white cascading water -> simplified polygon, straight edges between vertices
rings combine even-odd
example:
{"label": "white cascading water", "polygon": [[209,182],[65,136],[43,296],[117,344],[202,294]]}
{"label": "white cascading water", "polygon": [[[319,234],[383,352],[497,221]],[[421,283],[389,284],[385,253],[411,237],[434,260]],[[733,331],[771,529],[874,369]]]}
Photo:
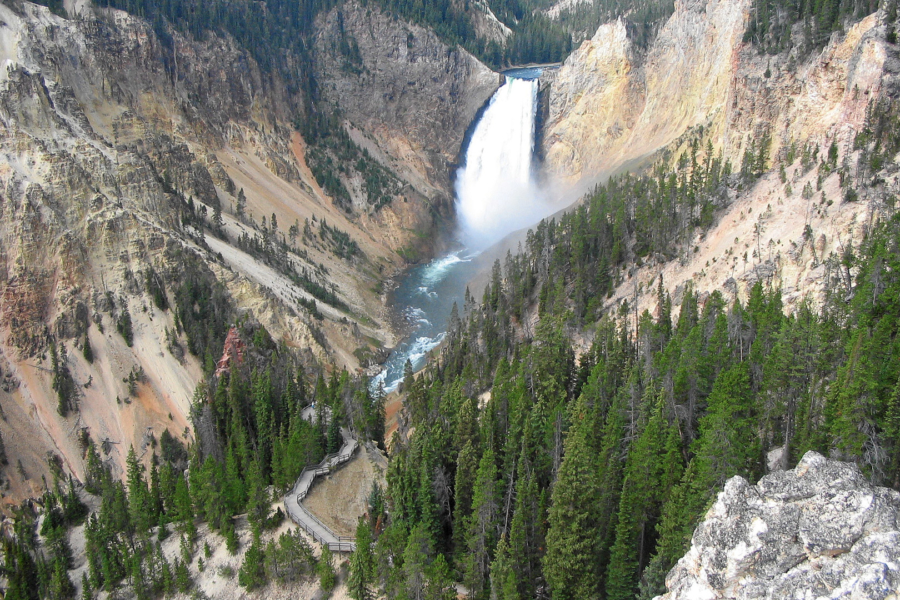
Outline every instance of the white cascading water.
{"label": "white cascading water", "polygon": [[[408,360],[415,371],[423,366],[429,353],[444,339],[447,321],[454,303],[461,307],[464,299],[462,293],[474,272],[465,265],[474,265],[471,255],[497,241],[510,232],[532,225],[553,210],[545,201],[532,177],[532,165],[538,85],[537,80],[509,77],[494,95],[474,130],[467,149],[465,165],[456,172],[457,204],[461,242],[467,246],[411,270],[392,293],[394,304],[409,327],[409,331],[388,358],[383,371],[370,381],[374,391],[381,383],[388,392],[397,388],[403,378],[404,366]],[[531,74],[536,77],[541,71],[532,69]]]}
{"label": "white cascading water", "polygon": [[547,207],[532,176],[532,166],[538,87],[538,80],[509,77],[494,95],[472,134],[465,156],[465,165],[456,172],[457,209],[463,242],[471,248],[482,248],[498,240],[508,233],[532,224],[547,214]]}

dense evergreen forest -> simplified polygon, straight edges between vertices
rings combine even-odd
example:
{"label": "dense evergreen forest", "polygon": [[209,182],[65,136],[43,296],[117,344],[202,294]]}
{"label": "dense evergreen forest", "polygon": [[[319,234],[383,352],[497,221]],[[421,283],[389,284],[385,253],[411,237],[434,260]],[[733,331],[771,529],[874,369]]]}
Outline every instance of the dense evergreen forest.
{"label": "dense evergreen forest", "polygon": [[[807,300],[786,316],[780,289],[760,279],[743,302],[684,289],[677,302],[656,281],[654,312],[637,313],[634,301],[607,312],[603,300],[642,261],[676,259],[692,252],[688,241],[714,223],[718,209],[770,168],[817,169],[821,179],[838,172],[847,202],[857,201],[856,187],[876,184],[880,168],[900,151],[900,109],[893,103],[871,105],[867,126],[856,139],[857,165],[839,161],[838,148],[797,144],[770,158],[768,136],[756,139],[736,170],[698,136],[679,157],[640,175],[619,176],[592,191],[576,209],[529,232],[522,250],[496,263],[480,302],[470,295],[453,316],[440,358],[417,377],[409,369],[403,385],[405,408],[392,446],[387,490],[372,489],[368,518],[359,526],[348,582],[353,598],[456,598],[455,582],[462,582],[473,598],[650,598],[661,591],[665,574],[685,550],[692,528],[728,477],[738,474],[755,480],[775,464],[789,468],[808,449],[856,462],[874,482],[900,489],[900,220],[891,197],[861,246],[823,260],[830,291],[820,306]],[[176,314],[169,352],[191,352],[205,364],[191,411],[197,442],[186,447],[181,432],[165,432],[149,445],[149,469],[129,447],[123,481],[107,468],[108,441],[80,435],[88,474],[83,489],[99,498],[100,509],[90,514],[59,460],[49,461],[56,475],[38,506],[27,503],[18,509],[12,536],[3,537],[5,599],[70,598],[76,593],[67,571],[73,560],[66,532],[85,523],[88,570],[82,581],[83,597],[130,587],[139,599],[192,591],[187,564],[209,558],[210,547],[198,547],[197,526],[206,521],[232,553],[238,550],[233,517],[247,513],[253,534],[237,579],[247,589],[314,575],[334,583],[330,553],[317,558],[299,533],[263,545],[261,533],[276,526],[284,515],[271,513],[270,485],[276,495],[288,489],[302,469],[340,445],[340,424],[384,447],[384,398],[363,379],[311,365],[277,342],[258,323],[239,318],[220,286],[186,257],[181,273],[146,274],[146,291],[160,309]],[[158,21],[169,19],[199,36],[213,22],[240,40],[272,40],[253,49],[273,69],[285,50],[307,53],[302,36],[288,36],[289,26],[305,32],[321,5],[306,3],[147,3],[123,0],[121,6]],[[783,48],[785,25],[803,21],[812,43],[870,6],[854,2],[759,4],[747,35],[764,50]],[[245,344],[244,359],[215,372],[231,324]],[[318,236],[350,256],[357,252],[323,221]],[[451,37],[453,18],[398,6],[390,8],[417,20],[446,19]],[[499,18],[529,20],[519,3],[496,4]],[[181,551],[173,562],[162,555],[160,542],[178,535]],[[670,7],[664,3],[647,11],[646,30],[651,31]],[[121,308],[115,318],[119,335],[131,338],[131,317]],[[249,252],[270,253],[263,238],[243,240]],[[573,336],[592,339],[589,349],[576,358]],[[312,422],[301,418],[301,410],[315,401],[319,410]],[[298,72],[294,83],[314,95],[314,83]],[[54,365],[54,386],[66,390],[65,374]],[[77,409],[60,390],[60,412]],[[345,139],[319,132],[322,137],[342,149]],[[197,218],[181,199],[182,220]]]}
{"label": "dense evergreen forest", "polygon": [[[409,372],[404,382],[406,420],[392,441],[387,496],[389,512],[371,555],[376,568],[361,572],[351,592],[359,599],[378,589],[391,598],[447,598],[447,576],[463,583],[473,598],[648,599],[663,591],[664,576],[685,551],[695,524],[730,476],[739,475],[755,480],[772,468],[791,468],[808,449],[856,462],[874,482],[900,489],[900,216],[892,210],[894,198],[881,207],[887,216],[868,232],[861,246],[824,259],[829,292],[820,307],[807,300],[786,316],[779,288],[757,280],[745,302],[683,290],[677,316],[661,279],[656,281],[654,313],[636,313],[626,300],[613,312],[602,312],[602,297],[628,274],[622,269],[653,253],[674,257],[694,231],[707,227],[730,190],[746,186],[778,163],[825,176],[838,172],[847,190],[844,201],[856,201],[853,186],[875,183],[884,158],[900,149],[893,104],[882,104],[871,108],[867,128],[857,137],[857,178],[839,164],[837,148],[792,147],[770,161],[765,136],[747,151],[741,170],[736,173],[696,142],[674,163],[642,176],[623,175],[596,189],[577,210],[535,227],[521,252],[497,263],[480,302],[467,293],[465,305],[452,316],[447,341],[437,361],[416,378]],[[571,337],[588,335],[591,347],[576,359]],[[532,330],[526,323],[536,310],[539,318]]]}
{"label": "dense evergreen forest", "polygon": [[[61,462],[51,464],[56,476],[41,500],[42,512],[28,502],[18,510],[14,536],[4,537],[4,573],[7,578],[6,599],[73,598],[75,588],[67,572],[73,562],[67,534],[74,525],[85,524],[87,571],[82,582],[82,598],[91,598],[95,592],[131,589],[137,598],[154,598],[193,591],[188,565],[195,562],[201,571],[212,550],[207,542],[200,548],[197,533],[198,522],[207,522],[232,554],[240,549],[234,523],[235,515],[246,514],[253,534],[237,579],[247,589],[257,588],[270,580],[283,582],[311,576],[334,577],[332,561],[326,554],[316,560],[310,546],[298,532],[288,532],[264,545],[260,534],[279,525],[286,515],[271,511],[272,495],[280,496],[292,486],[303,468],[341,447],[340,426],[349,427],[362,437],[383,446],[384,426],[383,395],[371,394],[367,382],[343,372],[308,374],[286,348],[274,342],[263,327],[246,321],[234,330],[245,343],[242,362],[235,360],[217,376],[214,364],[206,366],[209,375],[196,391],[191,412],[197,441],[187,449],[179,435],[166,431],[144,451],[151,454],[149,472],[132,446],[128,449],[124,482],[113,476],[104,457],[110,453],[109,441],[98,443],[83,429],[80,437],[87,469],[83,490],[100,498],[100,509],[89,515],[72,479],[63,477]],[[180,552],[174,561],[165,558],[160,543],[173,534],[180,537]],[[315,419],[302,419],[302,408],[316,402]],[[211,319],[199,319],[198,328],[212,325]],[[214,310],[228,310],[219,302],[213,301]],[[38,530],[38,514],[45,515]],[[192,353],[204,347],[190,345]]]}

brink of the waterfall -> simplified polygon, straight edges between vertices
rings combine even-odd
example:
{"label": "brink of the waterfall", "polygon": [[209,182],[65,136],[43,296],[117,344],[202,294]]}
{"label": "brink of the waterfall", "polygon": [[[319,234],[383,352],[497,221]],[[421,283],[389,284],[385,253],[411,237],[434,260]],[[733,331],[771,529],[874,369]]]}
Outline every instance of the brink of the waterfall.
{"label": "brink of the waterfall", "polygon": [[533,178],[533,161],[538,88],[538,80],[509,77],[497,91],[474,130],[465,154],[465,163],[456,174],[457,207],[461,240],[471,248],[483,248],[500,239],[508,233],[531,225],[549,212],[547,204]]}

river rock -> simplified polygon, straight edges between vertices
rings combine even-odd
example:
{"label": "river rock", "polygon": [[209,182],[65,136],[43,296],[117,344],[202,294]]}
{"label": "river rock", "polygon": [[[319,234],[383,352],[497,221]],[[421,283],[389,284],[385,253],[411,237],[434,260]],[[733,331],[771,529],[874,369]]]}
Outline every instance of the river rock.
{"label": "river rock", "polygon": [[814,452],[808,452],[794,470],[775,472],[763,478],[754,487],[741,477],[731,478],[694,533],[690,550],[669,573],[666,582],[669,592],[656,600],[771,599],[789,598],[800,599],[834,598],[884,600],[897,599],[900,588],[900,492],[871,485],[855,465],[827,459]]}

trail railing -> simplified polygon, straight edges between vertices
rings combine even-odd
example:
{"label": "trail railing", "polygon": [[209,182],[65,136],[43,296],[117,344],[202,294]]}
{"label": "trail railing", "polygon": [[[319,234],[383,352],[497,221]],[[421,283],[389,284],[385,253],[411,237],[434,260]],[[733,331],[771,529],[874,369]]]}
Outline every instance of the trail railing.
{"label": "trail railing", "polygon": [[[352,552],[355,548],[354,538],[337,535],[302,504],[302,500],[307,496],[315,480],[318,476],[327,474],[349,461],[352,457],[359,445],[357,440],[342,430],[344,443],[338,452],[326,455],[318,464],[308,466],[303,469],[296,482],[294,487],[285,499],[285,506],[292,519],[318,543],[328,546],[330,550],[341,552]],[[295,513],[291,508],[295,503],[301,514]],[[294,503],[290,502],[294,498]]]}
{"label": "trail railing", "polygon": [[[353,552],[355,549],[355,537],[339,536],[335,535],[328,526],[323,523],[303,505],[298,502],[298,505],[303,512],[305,519],[297,519],[296,521],[314,540],[323,545],[327,545],[331,551],[346,552]],[[305,521],[306,518],[328,532],[328,538],[320,534],[315,528]]]}

